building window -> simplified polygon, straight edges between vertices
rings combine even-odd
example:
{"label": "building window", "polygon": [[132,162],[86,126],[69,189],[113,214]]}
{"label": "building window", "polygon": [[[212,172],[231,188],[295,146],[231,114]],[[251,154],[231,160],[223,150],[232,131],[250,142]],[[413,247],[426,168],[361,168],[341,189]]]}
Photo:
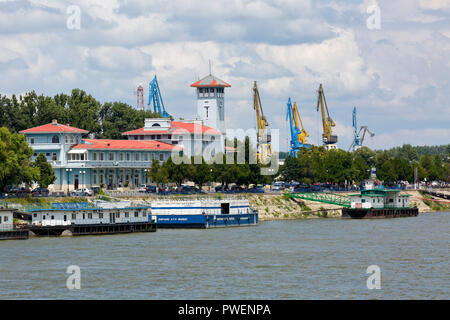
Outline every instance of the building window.
{"label": "building window", "polygon": [[128,218],[129,217],[129,213],[127,212],[125,212],[125,218]]}
{"label": "building window", "polygon": [[49,157],[50,155],[50,153],[46,153],[46,157]]}
{"label": "building window", "polygon": [[122,161],[124,160],[124,155],[121,151],[121,153],[119,153],[119,160]]}
{"label": "building window", "polygon": [[116,218],[120,218],[120,212],[117,212],[116,214]]}
{"label": "building window", "polygon": [[99,219],[103,219],[103,213],[99,213]]}
{"label": "building window", "polygon": [[147,152],[145,152],[144,155],[144,161],[148,161],[149,160],[149,156]]}
{"label": "building window", "polygon": [[104,153],[102,152],[100,152],[99,156],[100,154],[100,161],[104,161]]}
{"label": "building window", "polygon": [[73,144],[74,142],[74,137],[72,136],[70,136],[70,144]]}
{"label": "building window", "polygon": [[65,143],[68,144],[69,142],[67,134],[65,137]]}
{"label": "building window", "polygon": [[56,161],[57,160],[57,156],[56,153],[53,153],[52,156],[52,160]]}
{"label": "building window", "polygon": [[92,213],[88,213],[88,219],[92,219]]}
{"label": "building window", "polygon": [[134,214],[134,217],[138,217],[139,215],[138,211],[137,210]]}
{"label": "building window", "polygon": [[162,153],[160,153],[160,161],[164,161],[164,154]]}
{"label": "building window", "polygon": [[114,158],[114,154],[115,153],[111,152],[109,154],[109,159],[110,161],[114,161],[115,159]]}
{"label": "building window", "polygon": [[135,154],[135,161],[140,161],[140,154],[141,153],[137,152]]}
{"label": "building window", "polygon": [[30,138],[30,144],[34,144],[34,138]]}
{"label": "building window", "polygon": [[59,142],[59,137],[55,135],[55,136],[52,137],[52,143],[59,143],[60,141]]}
{"label": "building window", "polygon": [[161,138],[161,135],[157,135],[156,138],[158,140],[162,139]]}
{"label": "building window", "polygon": [[[8,216],[4,216],[3,219],[4,222],[7,222],[8,220]],[[0,220],[0,222],[1,222],[1,221]]]}
{"label": "building window", "polygon": [[76,220],[76,215],[74,212],[72,215],[72,220]]}
{"label": "building window", "polygon": [[127,152],[126,155],[126,161],[130,161],[131,157],[129,152]]}

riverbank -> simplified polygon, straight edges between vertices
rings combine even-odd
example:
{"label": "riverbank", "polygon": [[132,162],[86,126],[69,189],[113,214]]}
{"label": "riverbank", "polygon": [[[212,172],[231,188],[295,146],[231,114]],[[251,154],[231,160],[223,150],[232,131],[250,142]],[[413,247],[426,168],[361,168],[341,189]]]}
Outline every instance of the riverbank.
{"label": "riverbank", "polygon": [[[236,196],[248,198],[251,206],[258,209],[260,221],[284,220],[303,219],[328,218],[340,218],[342,215],[340,206],[312,201],[296,199],[292,199],[282,194],[265,193],[263,194],[241,194]],[[401,193],[410,195],[410,202],[412,206],[417,206],[420,213],[429,213],[450,210],[450,203],[445,202],[438,198],[413,190],[408,190]],[[63,198],[42,198],[20,199],[16,200],[23,205],[36,204],[46,204],[52,202],[77,202],[92,201],[92,198],[69,197]],[[148,195],[142,194],[142,196],[134,197],[120,198],[124,200],[144,201],[149,202],[157,198],[166,198],[152,194]],[[176,198],[194,199],[198,197],[196,195],[185,195],[181,196],[170,196]],[[206,195],[200,197],[225,196],[213,193]],[[104,200],[113,200],[108,196],[98,196]],[[339,193],[343,195],[348,195],[355,192]],[[11,199],[12,202],[17,202]]]}
{"label": "riverbank", "polygon": [[[260,221],[299,219],[324,218],[340,218],[342,215],[340,206],[323,203],[304,200],[294,200],[282,195],[260,194],[262,195],[249,195],[250,204],[257,208],[259,212],[259,217]],[[412,206],[417,206],[420,213],[429,213],[450,210],[450,204],[441,201],[442,199],[425,195],[419,191],[409,190],[401,193],[410,195],[410,202]],[[343,195],[348,195],[355,192],[339,193]]]}

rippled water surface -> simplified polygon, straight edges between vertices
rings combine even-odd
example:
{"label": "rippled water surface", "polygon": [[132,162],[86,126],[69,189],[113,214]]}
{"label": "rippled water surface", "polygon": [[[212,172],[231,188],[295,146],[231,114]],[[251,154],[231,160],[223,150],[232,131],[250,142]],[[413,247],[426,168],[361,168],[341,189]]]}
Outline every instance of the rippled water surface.
{"label": "rippled water surface", "polygon": [[[421,214],[417,217],[379,220],[324,219],[264,222],[255,227],[203,230],[159,230],[155,233],[61,238],[33,238],[23,241],[0,241],[0,299],[372,299],[448,299],[450,295],[449,246],[450,212]],[[66,270],[69,265],[78,265],[81,269],[81,290],[69,290],[66,286]],[[369,265],[378,265],[381,269],[381,290],[368,290],[366,269]]]}

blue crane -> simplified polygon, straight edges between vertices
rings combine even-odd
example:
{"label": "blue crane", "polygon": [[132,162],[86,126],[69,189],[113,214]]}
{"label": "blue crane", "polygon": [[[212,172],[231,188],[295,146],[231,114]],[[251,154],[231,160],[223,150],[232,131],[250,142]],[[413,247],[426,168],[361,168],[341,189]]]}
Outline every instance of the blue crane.
{"label": "blue crane", "polygon": [[149,106],[153,103],[153,108],[155,113],[158,112],[161,116],[165,118],[170,117],[170,114],[167,113],[165,109],[160,90],[156,75],[155,75],[153,79],[149,84],[149,95],[148,106]]}
{"label": "blue crane", "polygon": [[375,134],[371,132],[367,126],[361,126],[359,132],[357,126],[356,111],[356,107],[354,107],[352,117],[352,123],[354,131],[354,139],[348,150],[349,152],[351,148],[353,152],[362,146],[367,131],[369,133],[372,138]]}
{"label": "blue crane", "polygon": [[[287,104],[287,109],[286,118],[289,122],[291,138],[290,142],[290,146],[289,155],[292,156],[297,157],[298,152],[302,147],[309,148],[312,146],[305,143],[305,139],[309,135],[304,128],[301,119],[298,107],[295,101],[293,105],[291,102],[291,98],[289,98]],[[300,130],[299,124],[302,126]]]}

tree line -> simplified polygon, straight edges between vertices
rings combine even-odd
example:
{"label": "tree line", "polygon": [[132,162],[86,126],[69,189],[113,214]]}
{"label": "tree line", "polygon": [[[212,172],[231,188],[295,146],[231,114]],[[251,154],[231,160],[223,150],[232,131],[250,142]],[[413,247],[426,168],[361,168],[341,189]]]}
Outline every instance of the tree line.
{"label": "tree line", "polygon": [[450,159],[448,155],[449,146],[444,146],[443,153],[438,153],[434,155],[426,154],[420,154],[416,148],[409,145],[404,145],[393,150],[375,151],[365,147],[360,148],[353,152],[348,152],[339,149],[327,151],[324,147],[317,147],[313,146],[309,149],[303,148],[296,157],[287,157],[284,165],[281,169],[281,176],[288,181],[297,181],[306,183],[327,182],[341,184],[346,183],[357,183],[370,177],[371,168],[376,168],[377,179],[386,182],[394,182],[407,181],[413,184],[415,177],[419,181],[445,181],[450,182]]}
{"label": "tree line", "polygon": [[58,94],[53,97],[41,95],[37,95],[34,91],[19,96],[13,95],[9,97],[0,94],[0,127],[6,127],[13,133],[33,127],[50,123],[54,118],[60,123],[66,124],[89,131],[92,138],[117,139],[123,139],[122,133],[126,131],[133,130],[144,126],[144,118],[151,118],[160,117],[159,113],[155,113],[150,111],[138,110],[125,103],[119,102],[106,102],[102,104],[91,95],[80,89],[73,89],[71,95],[63,94]]}

